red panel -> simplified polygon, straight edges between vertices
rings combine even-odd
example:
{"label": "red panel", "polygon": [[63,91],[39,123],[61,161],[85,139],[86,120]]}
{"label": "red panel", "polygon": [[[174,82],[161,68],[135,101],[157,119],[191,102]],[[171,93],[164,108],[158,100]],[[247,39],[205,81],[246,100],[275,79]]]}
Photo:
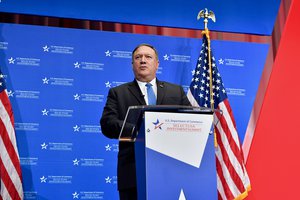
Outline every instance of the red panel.
{"label": "red panel", "polygon": [[261,111],[247,163],[247,167],[251,182],[252,189],[247,200],[276,199],[300,199],[299,195],[300,167],[300,106],[298,106],[300,99],[300,31],[299,25],[300,13],[300,0],[293,0],[285,28],[282,37],[266,94]]}

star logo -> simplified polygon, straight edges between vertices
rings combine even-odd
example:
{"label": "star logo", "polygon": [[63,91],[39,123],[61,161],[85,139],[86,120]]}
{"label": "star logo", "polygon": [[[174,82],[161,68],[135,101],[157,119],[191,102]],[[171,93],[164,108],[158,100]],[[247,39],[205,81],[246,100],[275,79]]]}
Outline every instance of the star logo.
{"label": "star logo", "polygon": [[15,60],[12,56],[11,58],[8,59],[9,64],[14,64]]}
{"label": "star logo", "polygon": [[223,65],[224,63],[224,61],[221,57],[218,61],[220,65]]}
{"label": "star logo", "polygon": [[108,49],[105,53],[106,58],[107,57],[110,57],[111,55],[111,53]]}
{"label": "star logo", "polygon": [[111,151],[112,145],[111,147],[108,143],[105,147],[106,152],[107,151]]}
{"label": "star logo", "polygon": [[80,95],[76,94],[74,96],[73,94],[74,100],[80,100]]}
{"label": "star logo", "polygon": [[169,60],[169,56],[166,54],[163,56],[164,60]]}
{"label": "star logo", "polygon": [[45,52],[49,52],[49,48],[50,49],[46,44],[43,48],[44,53]]}
{"label": "star logo", "polygon": [[162,130],[162,127],[160,127],[164,124],[162,123],[160,123],[159,120],[158,118],[156,122],[153,122],[153,123],[155,126],[154,130],[155,129],[160,128],[158,129]]}
{"label": "star logo", "polygon": [[7,92],[8,96],[9,97],[13,97],[14,96],[14,92],[11,90],[10,90]]}
{"label": "star logo", "polygon": [[0,79],[3,79],[4,77],[4,75],[2,74],[0,74]]}
{"label": "star logo", "polygon": [[49,110],[48,112],[45,108],[43,111],[42,109],[42,113],[43,117],[44,115],[48,116],[48,114]]}
{"label": "star logo", "polygon": [[74,131],[75,132],[79,132],[80,127],[77,125],[73,127]]}
{"label": "star logo", "polygon": [[47,178],[44,176],[43,175],[40,179],[41,184],[42,183],[46,183]]}
{"label": "star logo", "polygon": [[74,166],[77,165],[78,166],[80,161],[76,158],[77,159],[73,160],[73,164]]}
{"label": "star logo", "polygon": [[80,64],[77,62],[75,63],[74,64],[74,68],[80,68]]}
{"label": "star logo", "polygon": [[111,179],[108,175],[105,179],[105,182],[110,184],[112,180],[112,177]]}
{"label": "star logo", "polygon": [[49,82],[49,80],[46,76],[43,80],[42,78],[43,84],[48,84]]}
{"label": "star logo", "polygon": [[79,193],[76,192],[76,190],[73,194],[72,192],[73,198],[74,199],[79,199]]}
{"label": "star logo", "polygon": [[181,189],[180,196],[179,195],[179,200],[186,200],[185,193],[184,195],[183,189]]}
{"label": "star logo", "polygon": [[111,88],[111,84],[108,80],[105,84],[106,88]]}
{"label": "star logo", "polygon": [[47,145],[48,146],[45,142],[42,144],[41,145],[41,149],[47,149]]}

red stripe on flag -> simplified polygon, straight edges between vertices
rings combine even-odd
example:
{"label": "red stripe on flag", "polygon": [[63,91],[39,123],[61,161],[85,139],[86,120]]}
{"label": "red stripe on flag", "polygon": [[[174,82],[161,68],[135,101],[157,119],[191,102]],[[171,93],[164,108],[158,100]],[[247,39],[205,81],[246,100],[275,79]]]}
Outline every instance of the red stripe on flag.
{"label": "red stripe on flag", "polygon": [[[235,169],[235,168],[232,164],[230,160],[226,150],[224,146],[222,141],[221,140],[220,134],[218,130],[219,129],[216,129],[217,137],[218,148],[220,148],[220,151],[222,155],[223,159],[223,161],[228,170],[231,177],[236,186],[240,192],[241,194],[244,190],[245,192],[245,188],[243,183],[239,175]],[[229,151],[231,151],[231,149],[229,148],[226,149]]]}
{"label": "red stripe on flag", "polygon": [[[232,134],[230,129],[225,118],[224,114],[222,115],[219,113],[217,112],[215,113],[221,125],[225,135],[226,135],[228,142],[232,151],[239,162],[239,163],[242,167],[244,162],[243,156],[241,153],[241,148],[239,140],[238,141],[235,141]],[[231,111],[231,108],[227,100],[224,101],[226,108],[226,109]],[[232,122],[232,115],[229,111],[228,115],[229,113],[230,118],[226,120],[230,120],[233,124],[236,131],[236,127],[233,121]],[[239,143],[237,144],[236,142],[237,142]]]}
{"label": "red stripe on flag", "polygon": [[14,126],[14,120],[13,113],[10,101],[9,102],[9,98],[6,92],[5,91],[1,91],[3,92],[0,92],[0,100],[2,101],[2,105],[3,104],[6,111],[9,115],[10,120],[13,126]]}
{"label": "red stripe on flag", "polygon": [[1,179],[5,186],[12,200],[21,200],[21,199],[16,188],[11,179],[5,168],[1,158],[0,159],[0,165],[1,175]]}
{"label": "red stripe on flag", "polygon": [[[227,183],[223,173],[220,161],[219,161],[217,157],[216,160],[216,165],[217,173],[222,184],[225,194],[228,200],[229,199],[234,199],[234,196],[231,191]],[[221,198],[218,198],[219,200],[222,199],[220,195],[217,195]]]}
{"label": "red stripe on flag", "polygon": [[1,151],[5,151],[6,150],[10,158],[10,159],[18,174],[18,175],[22,181],[22,179],[21,170],[19,162],[18,154],[16,152],[13,144],[12,143],[6,130],[6,128],[2,121],[0,119],[0,135],[3,141],[5,150],[0,147]]}

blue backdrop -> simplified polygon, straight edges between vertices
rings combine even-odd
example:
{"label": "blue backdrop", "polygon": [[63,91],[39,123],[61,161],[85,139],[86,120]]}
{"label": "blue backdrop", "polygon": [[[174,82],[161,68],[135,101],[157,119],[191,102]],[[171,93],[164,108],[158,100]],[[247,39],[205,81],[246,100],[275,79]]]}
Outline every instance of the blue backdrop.
{"label": "blue backdrop", "polygon": [[93,0],[87,1],[53,0],[28,0],[24,1],[16,0],[2,0],[0,3],[0,12],[6,12],[50,16],[69,18],[99,20],[104,21],[126,23],[151,25],[169,27],[176,27],[194,29],[204,29],[203,20],[199,21],[196,20],[197,15],[200,10],[207,8],[215,13],[218,23],[209,22],[209,26],[210,30],[226,32],[253,33],[251,34],[271,35],[279,7],[280,0],[245,0],[241,1],[231,0],[177,0],[154,0],[147,2],[142,2],[137,0],[125,1],[120,0],[108,1]]}
{"label": "blue backdrop", "polygon": [[[118,141],[106,139],[102,134],[99,121],[109,88],[134,79],[131,67],[131,50],[140,43],[150,43],[157,47],[159,53],[160,65],[157,78],[182,85],[186,91],[189,86],[192,76],[191,72],[195,67],[201,46],[201,39],[168,37],[70,29],[8,24],[0,24],[0,65],[5,77],[9,94],[13,107],[15,119],[15,126],[24,182],[25,199],[117,199],[117,192],[116,161],[118,149]],[[243,140],[268,50],[268,45],[262,44],[221,41],[212,41],[212,49],[218,64],[236,119],[240,138]]]}

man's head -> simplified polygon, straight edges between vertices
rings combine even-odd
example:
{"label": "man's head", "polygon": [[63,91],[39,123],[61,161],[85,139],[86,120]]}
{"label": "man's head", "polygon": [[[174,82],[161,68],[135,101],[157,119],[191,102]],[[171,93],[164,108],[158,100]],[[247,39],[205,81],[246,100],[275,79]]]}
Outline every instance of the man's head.
{"label": "man's head", "polygon": [[132,65],[134,74],[136,79],[143,82],[149,82],[155,78],[157,69],[158,69],[159,63],[157,50],[151,45],[147,44],[140,44],[133,50],[132,55]]}

